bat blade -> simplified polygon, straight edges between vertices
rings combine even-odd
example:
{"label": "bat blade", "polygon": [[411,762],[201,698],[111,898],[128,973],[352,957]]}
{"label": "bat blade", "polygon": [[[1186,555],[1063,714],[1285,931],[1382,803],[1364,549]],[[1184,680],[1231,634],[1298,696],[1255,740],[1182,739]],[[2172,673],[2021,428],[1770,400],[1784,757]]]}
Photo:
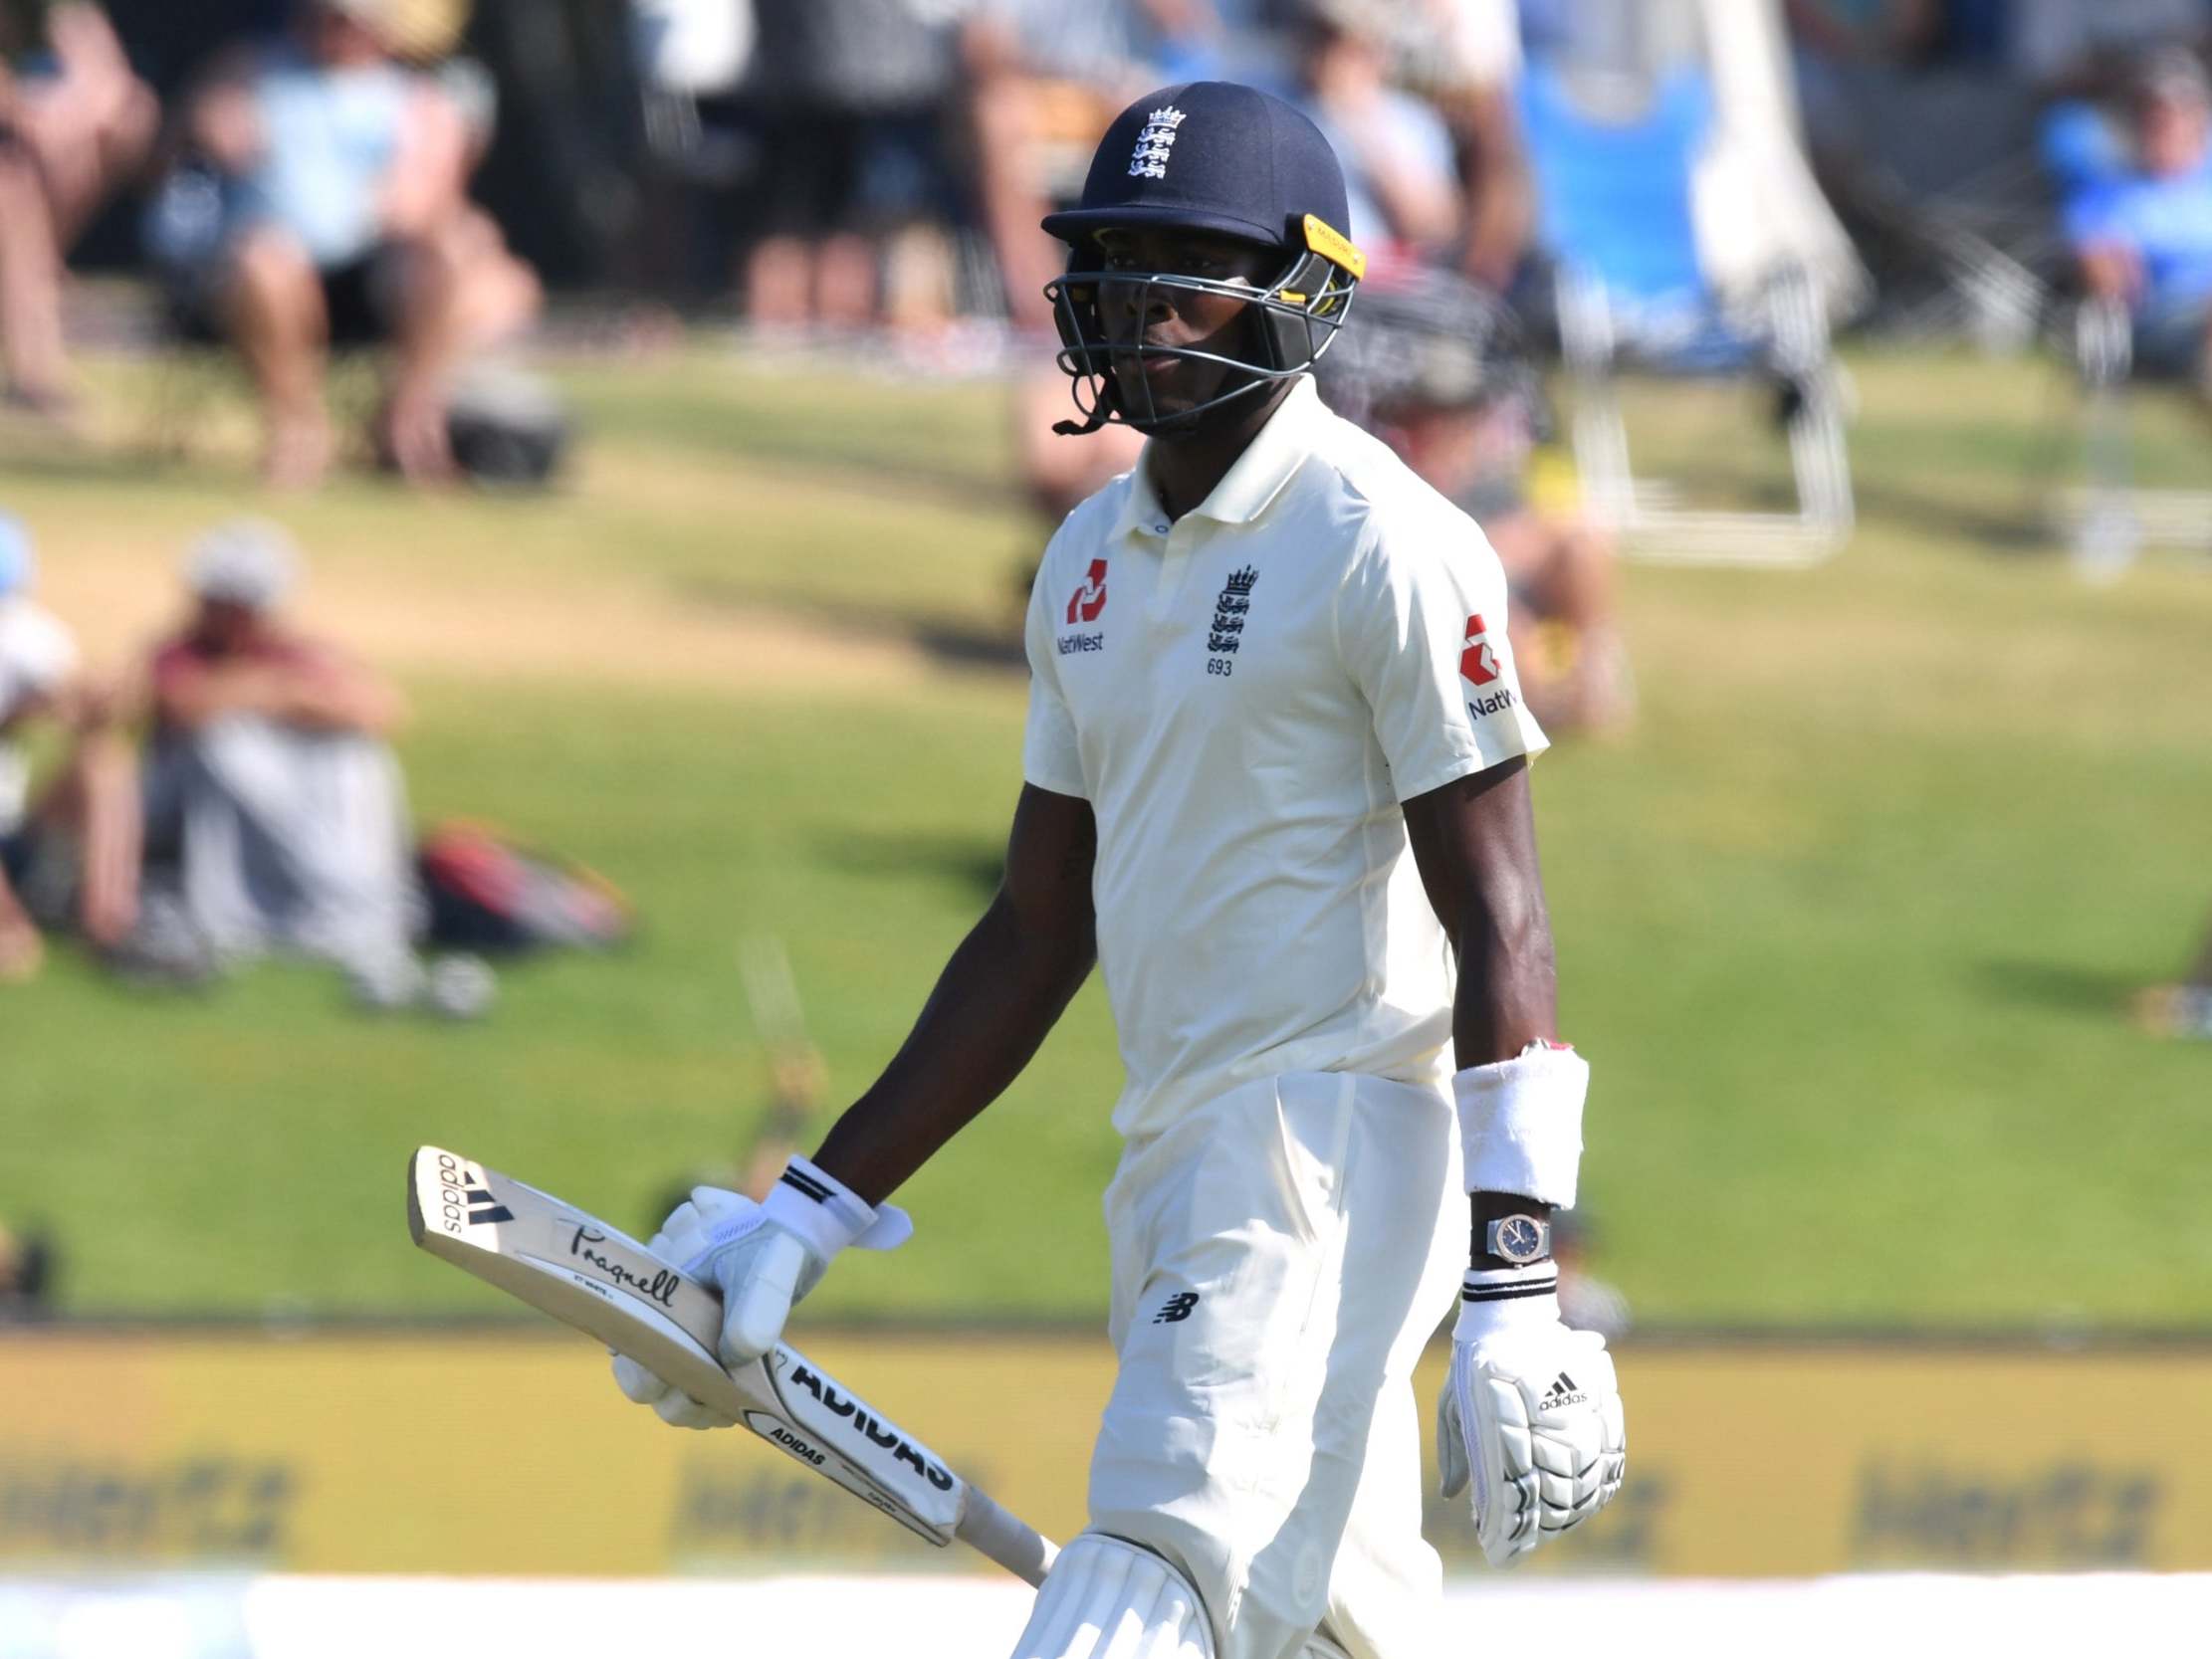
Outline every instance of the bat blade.
{"label": "bat blade", "polygon": [[756,1435],[940,1548],[958,1536],[1031,1583],[1040,1582],[1055,1548],[949,1469],[937,1455],[785,1344],[733,1374],[716,1357],[722,1311],[718,1294],[591,1213],[442,1147],[423,1146],[412,1155],[408,1183],[409,1233],[421,1248],[639,1362],[654,1374],[751,1429]]}
{"label": "bat blade", "polygon": [[413,1156],[408,1189],[408,1227],[416,1245],[644,1365],[658,1377],[726,1415],[743,1417],[747,1410],[774,1403],[771,1390],[742,1386],[714,1353],[722,1320],[717,1294],[654,1257],[643,1244],[584,1211],[443,1148],[424,1146]]}

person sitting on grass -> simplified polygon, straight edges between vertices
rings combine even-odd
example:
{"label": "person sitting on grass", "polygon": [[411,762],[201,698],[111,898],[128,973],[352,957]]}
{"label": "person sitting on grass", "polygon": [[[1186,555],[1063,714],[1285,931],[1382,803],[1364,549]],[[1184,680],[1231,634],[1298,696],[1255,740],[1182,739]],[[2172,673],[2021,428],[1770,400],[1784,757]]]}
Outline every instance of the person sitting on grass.
{"label": "person sitting on grass", "polygon": [[2200,62],[2187,50],[2173,49],[2148,56],[2135,75],[2132,102],[2132,154],[2122,167],[2086,187],[2066,209],[2066,232],[2078,258],[2083,284],[2093,299],[2126,309],[2130,321],[2133,365],[2139,375],[2187,381],[2212,402],[2212,87]]}
{"label": "person sitting on grass", "polygon": [[144,768],[148,929],[129,957],[149,958],[157,976],[191,979],[274,950],[328,961],[344,968],[359,999],[373,1006],[409,1005],[424,987],[409,941],[415,893],[399,770],[385,739],[403,717],[402,699],[387,679],[328,641],[286,625],[277,609],[293,585],[301,559],[289,536],[275,524],[244,518],[218,525],[192,546],[184,570],[192,608],[181,630],[155,648],[145,676],[150,734]]}
{"label": "person sitting on grass", "polygon": [[[21,982],[35,976],[44,958],[43,929],[76,925],[95,945],[111,945],[126,934],[134,919],[137,818],[130,760],[113,726],[110,700],[80,674],[75,639],[60,620],[29,597],[34,571],[30,538],[18,519],[0,515],[0,983]],[[43,789],[33,794],[25,739],[43,723],[61,731],[62,760]]]}
{"label": "person sitting on grass", "polygon": [[172,274],[186,327],[230,339],[245,359],[264,406],[266,480],[281,489],[317,484],[332,459],[333,442],[322,392],[328,346],[389,342],[394,353],[372,434],[380,459],[413,482],[442,481],[454,473],[446,422],[450,375],[467,357],[519,332],[535,318],[542,295],[535,275],[509,252],[497,227],[465,194],[485,133],[445,89],[396,62],[390,47],[398,0],[298,0],[292,40],[273,49],[230,52],[187,103],[183,133],[189,153],[220,176],[221,226],[197,259]]}

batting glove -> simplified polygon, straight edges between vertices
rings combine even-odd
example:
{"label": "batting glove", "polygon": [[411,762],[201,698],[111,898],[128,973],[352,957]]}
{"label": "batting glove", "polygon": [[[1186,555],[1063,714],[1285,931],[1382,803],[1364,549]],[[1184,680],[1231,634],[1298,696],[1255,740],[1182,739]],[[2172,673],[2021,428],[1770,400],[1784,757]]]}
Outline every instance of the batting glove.
{"label": "batting glove", "polygon": [[1500,1567],[1596,1515],[1619,1492],[1626,1466],[1625,1420],[1613,1362],[1599,1334],[1568,1329],[1561,1321],[1555,1289],[1534,1289],[1543,1279],[1492,1283],[1490,1275],[1468,1277],[1455,1330],[1450,1372],[1438,1401],[1438,1446],[1442,1496],[1448,1499],[1468,1487],[1479,1545],[1492,1565]]}
{"label": "batting glove", "polygon": [[[717,1355],[731,1371],[753,1362],[775,1346],[791,1308],[816,1286],[836,1253],[849,1246],[891,1250],[911,1236],[912,1222],[897,1205],[872,1206],[804,1158],[794,1157],[763,1203],[721,1188],[699,1187],[671,1213],[647,1247],[655,1254],[720,1290],[725,1310]],[[672,1427],[725,1428],[735,1421],[672,1387],[632,1359],[617,1354],[613,1366],[617,1383],[627,1398],[650,1407]]]}

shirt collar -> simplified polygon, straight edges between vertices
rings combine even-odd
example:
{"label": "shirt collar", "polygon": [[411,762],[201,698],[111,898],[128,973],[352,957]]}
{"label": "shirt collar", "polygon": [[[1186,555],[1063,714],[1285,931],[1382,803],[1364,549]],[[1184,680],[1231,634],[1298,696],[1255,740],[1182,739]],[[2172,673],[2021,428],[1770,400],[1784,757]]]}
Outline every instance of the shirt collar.
{"label": "shirt collar", "polygon": [[[1284,400],[1206,499],[1192,513],[1224,524],[1248,523],[1258,518],[1310,454],[1312,429],[1323,412],[1311,374],[1300,374]],[[1116,526],[1117,535],[1161,536],[1169,521],[1149,478],[1150,442],[1129,477],[1129,486]]]}

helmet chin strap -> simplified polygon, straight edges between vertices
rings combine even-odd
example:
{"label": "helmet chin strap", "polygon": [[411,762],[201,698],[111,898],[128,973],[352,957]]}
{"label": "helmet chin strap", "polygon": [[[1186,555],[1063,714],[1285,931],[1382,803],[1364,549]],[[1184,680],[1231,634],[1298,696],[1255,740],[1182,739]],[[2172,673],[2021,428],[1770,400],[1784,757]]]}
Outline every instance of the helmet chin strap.
{"label": "helmet chin strap", "polygon": [[1076,399],[1082,420],[1062,420],[1054,423],[1052,430],[1058,436],[1088,436],[1111,423],[1118,398],[1109,361],[1107,369],[1097,375],[1098,393],[1088,410],[1081,408],[1080,398]]}
{"label": "helmet chin strap", "polygon": [[1115,385],[1110,362],[1108,368],[1100,375],[1101,387],[1099,396],[1080,422],[1073,420],[1056,421],[1050,429],[1058,436],[1087,436],[1114,422],[1118,409],[1121,423],[1147,436],[1178,436],[1200,431],[1213,422],[1208,418],[1228,413],[1227,406],[1259,389],[1275,384],[1279,377],[1251,369],[1245,384],[1211,400],[1203,407],[1173,415],[1140,421],[1123,408],[1119,388]]}

